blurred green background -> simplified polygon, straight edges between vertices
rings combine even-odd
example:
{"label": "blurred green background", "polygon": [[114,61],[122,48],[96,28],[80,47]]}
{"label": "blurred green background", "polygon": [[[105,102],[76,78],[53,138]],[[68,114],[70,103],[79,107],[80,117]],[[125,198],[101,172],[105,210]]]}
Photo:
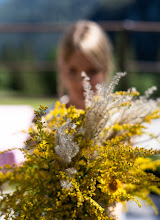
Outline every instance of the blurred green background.
{"label": "blurred green background", "polygon": [[[58,44],[66,27],[70,24],[80,19],[88,19],[101,23],[114,21],[114,24],[108,23],[106,30],[111,40],[114,50],[114,58],[116,65],[115,72],[123,71],[127,71],[127,76],[122,80],[116,89],[125,90],[130,87],[136,87],[139,92],[143,94],[145,90],[154,85],[159,88],[154,94],[154,98],[159,97],[160,91],[160,26],[160,0],[154,0],[89,0],[87,2],[83,0],[50,1],[36,0],[0,0],[0,104],[29,104],[36,108],[39,104],[46,105],[52,104],[57,98],[57,87],[56,56]],[[44,27],[38,27],[40,25],[59,25],[60,29],[50,31],[51,26],[46,31]],[[137,24],[132,22],[146,22],[140,26],[139,31],[133,29]],[[16,24],[21,24],[21,30],[18,30]],[[120,21],[123,26],[120,30],[119,26]],[[34,26],[27,26],[25,31],[24,29],[26,24]],[[65,22],[64,29],[60,26]],[[153,26],[152,22],[155,22]],[[40,29],[37,31],[34,29]]]}

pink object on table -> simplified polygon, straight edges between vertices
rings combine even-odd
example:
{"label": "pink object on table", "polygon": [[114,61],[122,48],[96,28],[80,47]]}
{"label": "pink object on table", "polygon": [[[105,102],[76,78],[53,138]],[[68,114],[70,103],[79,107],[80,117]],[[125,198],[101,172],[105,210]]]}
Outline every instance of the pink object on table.
{"label": "pink object on table", "polygon": [[10,152],[6,152],[2,154],[0,154],[0,166],[5,166],[3,165],[8,164],[13,165],[11,164],[16,163],[15,157],[13,151],[8,151]]}
{"label": "pink object on table", "polygon": [[[34,117],[34,110],[31,106],[23,105],[0,105],[0,152],[8,149],[17,148],[22,148],[25,146],[24,142],[28,139],[29,135],[26,133],[21,131],[25,131],[27,132],[29,127],[31,126],[32,121]],[[0,166],[2,166],[5,164],[11,164],[15,163],[19,164],[25,160],[25,159],[22,152],[21,151],[17,149],[18,150],[13,150],[3,153],[5,154],[0,154]]]}

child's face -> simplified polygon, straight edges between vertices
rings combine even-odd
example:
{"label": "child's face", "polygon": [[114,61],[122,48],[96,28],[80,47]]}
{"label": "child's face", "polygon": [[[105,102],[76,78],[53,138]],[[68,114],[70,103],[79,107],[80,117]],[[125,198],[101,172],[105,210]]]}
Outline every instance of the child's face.
{"label": "child's face", "polygon": [[81,72],[83,71],[90,77],[90,81],[93,91],[96,91],[95,86],[100,83],[104,82],[105,75],[103,71],[102,71],[96,66],[84,55],[81,52],[77,51],[70,57],[70,59],[65,63],[64,64],[62,70],[62,77],[69,96],[74,99],[84,99],[83,93],[83,89],[82,82],[83,78],[81,76]]}

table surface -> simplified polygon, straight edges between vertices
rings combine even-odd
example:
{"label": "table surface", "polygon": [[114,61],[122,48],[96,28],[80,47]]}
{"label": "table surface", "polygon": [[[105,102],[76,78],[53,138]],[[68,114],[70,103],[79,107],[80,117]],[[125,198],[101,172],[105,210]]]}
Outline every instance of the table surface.
{"label": "table surface", "polygon": [[[21,148],[25,146],[24,142],[26,141],[29,136],[27,133],[28,129],[31,125],[34,115],[34,110],[31,106],[25,105],[0,105],[0,151],[3,151],[9,149],[17,148]],[[22,155],[21,151],[17,150],[14,153],[15,161],[16,159],[17,163],[21,163],[24,159],[23,155]],[[11,154],[8,154],[10,157],[11,158]],[[22,131],[26,131],[27,132],[22,132]]]}
{"label": "table surface", "polygon": [[[151,206],[146,206],[144,202],[142,200],[141,202],[142,206],[140,209],[138,206],[135,202],[128,202],[128,212],[126,213],[123,212],[121,218],[118,220],[160,220],[160,214],[158,215],[155,214],[154,211]],[[157,207],[160,213],[160,196],[152,194],[151,193],[150,197],[153,201]]]}

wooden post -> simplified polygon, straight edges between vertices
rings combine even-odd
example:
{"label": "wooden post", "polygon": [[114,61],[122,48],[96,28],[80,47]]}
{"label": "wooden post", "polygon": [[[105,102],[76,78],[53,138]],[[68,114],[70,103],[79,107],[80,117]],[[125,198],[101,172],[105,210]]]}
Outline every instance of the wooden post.
{"label": "wooden post", "polygon": [[127,90],[129,87],[128,80],[129,76],[128,78],[129,73],[127,71],[127,52],[129,48],[128,41],[128,33],[126,29],[123,29],[120,33],[120,41],[119,41],[120,43],[118,53],[118,72],[127,72],[127,75],[123,78],[122,78],[120,82],[120,86],[122,90]]}

